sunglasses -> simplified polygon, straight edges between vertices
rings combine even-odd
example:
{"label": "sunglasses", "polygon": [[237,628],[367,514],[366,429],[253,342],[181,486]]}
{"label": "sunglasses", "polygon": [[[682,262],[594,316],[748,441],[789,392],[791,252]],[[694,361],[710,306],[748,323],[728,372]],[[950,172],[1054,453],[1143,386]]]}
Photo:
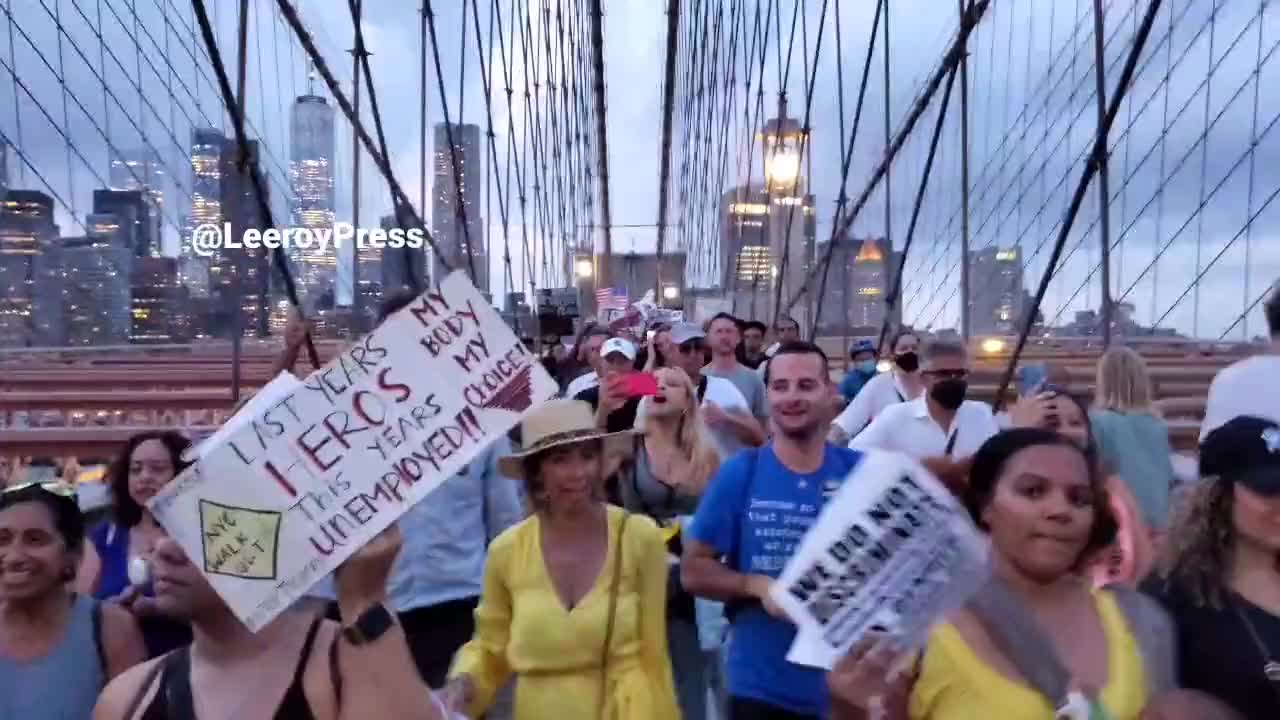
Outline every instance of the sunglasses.
{"label": "sunglasses", "polygon": [[37,488],[45,492],[64,498],[75,499],[77,496],[77,492],[74,486],[64,482],[50,481],[40,482],[38,481],[22,483],[5,488],[0,494],[7,494],[30,489]]}
{"label": "sunglasses", "polygon": [[694,341],[679,345],[678,348],[679,352],[683,354],[690,354],[696,352],[704,351],[705,345],[700,342]]}

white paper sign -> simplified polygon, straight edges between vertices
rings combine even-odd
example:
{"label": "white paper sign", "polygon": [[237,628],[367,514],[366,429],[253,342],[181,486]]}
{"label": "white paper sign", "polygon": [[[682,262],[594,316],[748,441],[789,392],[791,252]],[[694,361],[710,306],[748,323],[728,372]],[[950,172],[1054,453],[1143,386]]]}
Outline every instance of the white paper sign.
{"label": "white paper sign", "polygon": [[248,629],[256,632],[364,544],[467,463],[494,439],[509,430],[533,404],[554,395],[557,385],[461,272],[455,272],[283,395],[253,406],[254,414],[214,444],[200,447],[199,459],[148,503],[152,511]]}
{"label": "white paper sign", "polygon": [[830,669],[839,657],[870,632],[879,632],[910,644],[921,636],[939,615],[965,602],[987,577],[986,543],[949,491],[914,460],[892,453],[868,452],[812,525],[771,590],[772,598],[797,626],[797,638],[787,659],[795,663]]}

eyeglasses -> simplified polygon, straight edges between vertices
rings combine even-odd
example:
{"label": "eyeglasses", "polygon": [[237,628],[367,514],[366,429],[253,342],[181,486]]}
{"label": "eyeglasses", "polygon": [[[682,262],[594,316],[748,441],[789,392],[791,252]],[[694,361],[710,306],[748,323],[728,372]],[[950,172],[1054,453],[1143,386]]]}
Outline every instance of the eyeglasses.
{"label": "eyeglasses", "polygon": [[73,485],[64,482],[54,481],[37,482],[22,483],[5,488],[0,494],[8,494],[33,488],[37,488],[41,490],[60,497],[74,499],[78,496],[76,489]]}
{"label": "eyeglasses", "polygon": [[966,369],[952,369],[948,370],[927,370],[922,373],[933,378],[962,380],[967,378],[971,372]]}

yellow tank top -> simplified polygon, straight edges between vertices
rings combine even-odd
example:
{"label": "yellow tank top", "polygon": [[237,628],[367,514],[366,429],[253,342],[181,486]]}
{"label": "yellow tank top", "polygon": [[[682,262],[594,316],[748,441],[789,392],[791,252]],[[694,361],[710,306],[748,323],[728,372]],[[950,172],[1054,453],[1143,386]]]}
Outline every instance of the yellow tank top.
{"label": "yellow tank top", "polygon": [[[1009,678],[985,663],[968,645],[958,630],[950,624],[941,624],[932,631],[922,663],[921,673],[914,686],[910,700],[909,715],[914,720],[1053,720],[1054,710],[1044,697],[1028,686]],[[1114,720],[1136,720],[1147,703],[1148,692],[1141,652],[1113,596],[1106,591],[1096,591],[1094,597],[1108,646],[1109,679],[1099,698]]]}

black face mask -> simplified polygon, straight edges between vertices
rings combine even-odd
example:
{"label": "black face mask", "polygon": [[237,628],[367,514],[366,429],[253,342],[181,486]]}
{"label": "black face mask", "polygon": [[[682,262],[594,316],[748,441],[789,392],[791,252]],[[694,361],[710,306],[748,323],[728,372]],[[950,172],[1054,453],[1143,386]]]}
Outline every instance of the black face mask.
{"label": "black face mask", "polygon": [[919,359],[917,353],[913,352],[906,352],[895,356],[895,362],[899,368],[908,373],[915,372],[919,366]]}
{"label": "black face mask", "polygon": [[956,411],[966,399],[968,385],[966,380],[946,379],[936,383],[930,391],[930,396],[943,408],[950,411]]}

